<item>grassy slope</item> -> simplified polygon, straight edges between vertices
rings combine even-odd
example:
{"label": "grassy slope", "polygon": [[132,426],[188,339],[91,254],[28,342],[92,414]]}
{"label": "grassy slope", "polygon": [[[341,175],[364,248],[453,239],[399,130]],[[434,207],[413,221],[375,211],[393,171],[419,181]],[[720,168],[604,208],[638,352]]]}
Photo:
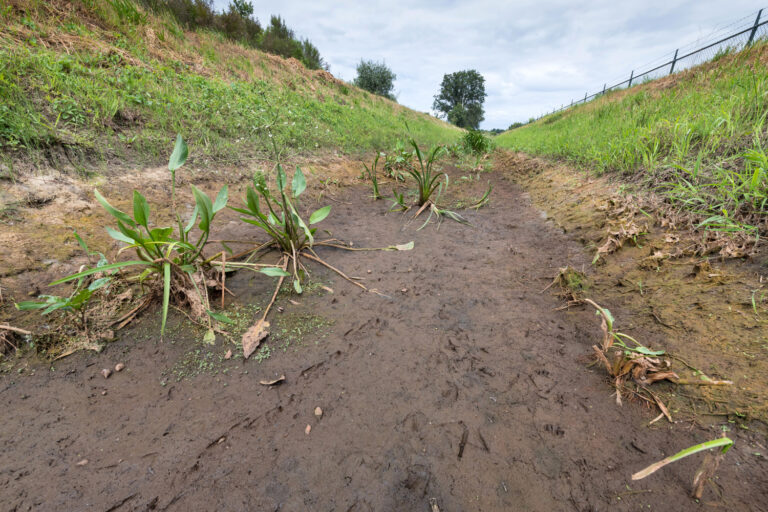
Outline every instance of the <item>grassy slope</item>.
{"label": "grassy slope", "polygon": [[634,175],[646,184],[666,194],[671,203],[700,215],[710,228],[765,233],[768,201],[768,156],[764,150],[768,107],[768,45],[761,43],[736,55],[729,55],[691,70],[626,90],[612,92],[592,102],[544,118],[530,125],[500,134],[495,140],[500,146],[532,154],[562,158],[597,172],[621,172]]}
{"label": "grassy slope", "polygon": [[337,149],[347,153],[389,146],[392,138],[403,134],[406,120],[414,137],[424,144],[453,141],[460,132],[447,124],[341,82],[325,71],[310,71],[293,59],[286,60],[229,42],[216,34],[205,32],[184,32],[173,19],[148,14],[143,22],[122,16],[105,0],[44,1],[36,0],[0,1],[0,157],[8,163],[21,157],[54,166],[62,155],[79,162],[120,160],[135,163],[158,163],[163,157],[177,132],[182,132],[199,157],[227,162],[265,156],[273,139],[282,148],[298,154],[318,149]]}

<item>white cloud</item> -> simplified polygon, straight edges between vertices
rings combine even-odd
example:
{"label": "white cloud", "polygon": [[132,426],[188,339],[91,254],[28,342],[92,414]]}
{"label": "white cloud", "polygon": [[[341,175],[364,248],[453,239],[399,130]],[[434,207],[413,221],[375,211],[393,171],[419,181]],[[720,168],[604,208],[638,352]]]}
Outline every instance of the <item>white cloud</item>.
{"label": "white cloud", "polygon": [[[271,14],[280,14],[299,36],[308,38],[316,45],[336,76],[348,80],[354,79],[356,65],[361,58],[386,61],[397,75],[395,87],[399,102],[418,111],[429,111],[444,73],[473,68],[485,76],[487,94],[484,128],[505,127],[515,121],[522,121],[601,88],[604,82],[617,82],[626,78],[632,69],[672,53],[675,48],[710,34],[714,28],[743,17],[750,18],[759,6],[746,0],[663,0],[633,1],[599,0],[588,2],[529,0],[503,1],[372,0],[367,2],[344,0],[321,2],[306,0],[286,0],[267,9],[254,2],[259,19],[265,24]],[[214,0],[217,8],[225,8],[229,0]]]}

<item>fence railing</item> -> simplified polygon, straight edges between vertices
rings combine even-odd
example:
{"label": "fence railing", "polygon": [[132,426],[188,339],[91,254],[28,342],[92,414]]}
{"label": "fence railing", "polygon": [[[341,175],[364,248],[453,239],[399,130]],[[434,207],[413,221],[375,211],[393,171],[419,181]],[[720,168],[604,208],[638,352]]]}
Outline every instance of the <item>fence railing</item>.
{"label": "fence railing", "polygon": [[[676,49],[670,60],[638,73],[634,69],[630,73],[629,78],[609,86],[606,82],[602,89],[592,94],[586,93],[584,98],[580,98],[553,110],[527,121],[531,122],[589,101],[613,90],[630,87],[634,84],[642,83],[678,72],[695,66],[710,60],[725,52],[738,51],[750,45],[758,39],[768,35],[768,9],[761,9],[756,13],[748,16],[732,24],[728,28],[738,25],[730,35],[724,36],[716,36],[713,41],[695,43]],[[687,49],[696,44],[703,44],[699,48],[692,50]]]}

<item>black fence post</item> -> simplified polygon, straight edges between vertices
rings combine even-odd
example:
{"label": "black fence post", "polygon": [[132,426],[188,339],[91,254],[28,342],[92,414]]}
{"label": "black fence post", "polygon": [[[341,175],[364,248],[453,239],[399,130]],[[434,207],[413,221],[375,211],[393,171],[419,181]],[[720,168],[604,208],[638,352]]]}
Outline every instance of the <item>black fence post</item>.
{"label": "black fence post", "polygon": [[747,46],[751,45],[753,41],[761,18],[761,14],[763,10],[764,9],[760,9],[758,12],[752,31],[751,31],[749,39],[747,43]]}
{"label": "black fence post", "polygon": [[679,49],[676,49],[671,66],[669,74],[673,74],[675,66],[677,59]]}
{"label": "black fence post", "polygon": [[603,96],[605,94],[606,90],[607,83],[604,83],[604,86],[602,92]]}
{"label": "black fence post", "polygon": [[632,70],[629,80],[628,88],[631,88],[634,74],[634,70]]}

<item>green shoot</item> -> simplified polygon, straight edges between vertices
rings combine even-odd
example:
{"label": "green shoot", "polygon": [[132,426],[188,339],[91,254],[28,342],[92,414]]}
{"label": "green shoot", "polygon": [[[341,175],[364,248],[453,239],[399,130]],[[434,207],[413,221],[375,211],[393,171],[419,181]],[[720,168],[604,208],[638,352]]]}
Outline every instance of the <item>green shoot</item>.
{"label": "green shoot", "polygon": [[669,464],[677,461],[694,454],[707,450],[717,448],[721,448],[721,453],[727,453],[734,443],[731,439],[724,437],[689,447],[673,455],[653,464],[642,470],[632,475],[632,480],[640,480],[652,474],[663,467]]}
{"label": "green shoot", "polygon": [[371,181],[373,190],[372,196],[374,200],[380,199],[382,197],[379,192],[377,172],[377,167],[381,153],[377,152],[372,165],[370,168],[364,163],[364,172]]}

